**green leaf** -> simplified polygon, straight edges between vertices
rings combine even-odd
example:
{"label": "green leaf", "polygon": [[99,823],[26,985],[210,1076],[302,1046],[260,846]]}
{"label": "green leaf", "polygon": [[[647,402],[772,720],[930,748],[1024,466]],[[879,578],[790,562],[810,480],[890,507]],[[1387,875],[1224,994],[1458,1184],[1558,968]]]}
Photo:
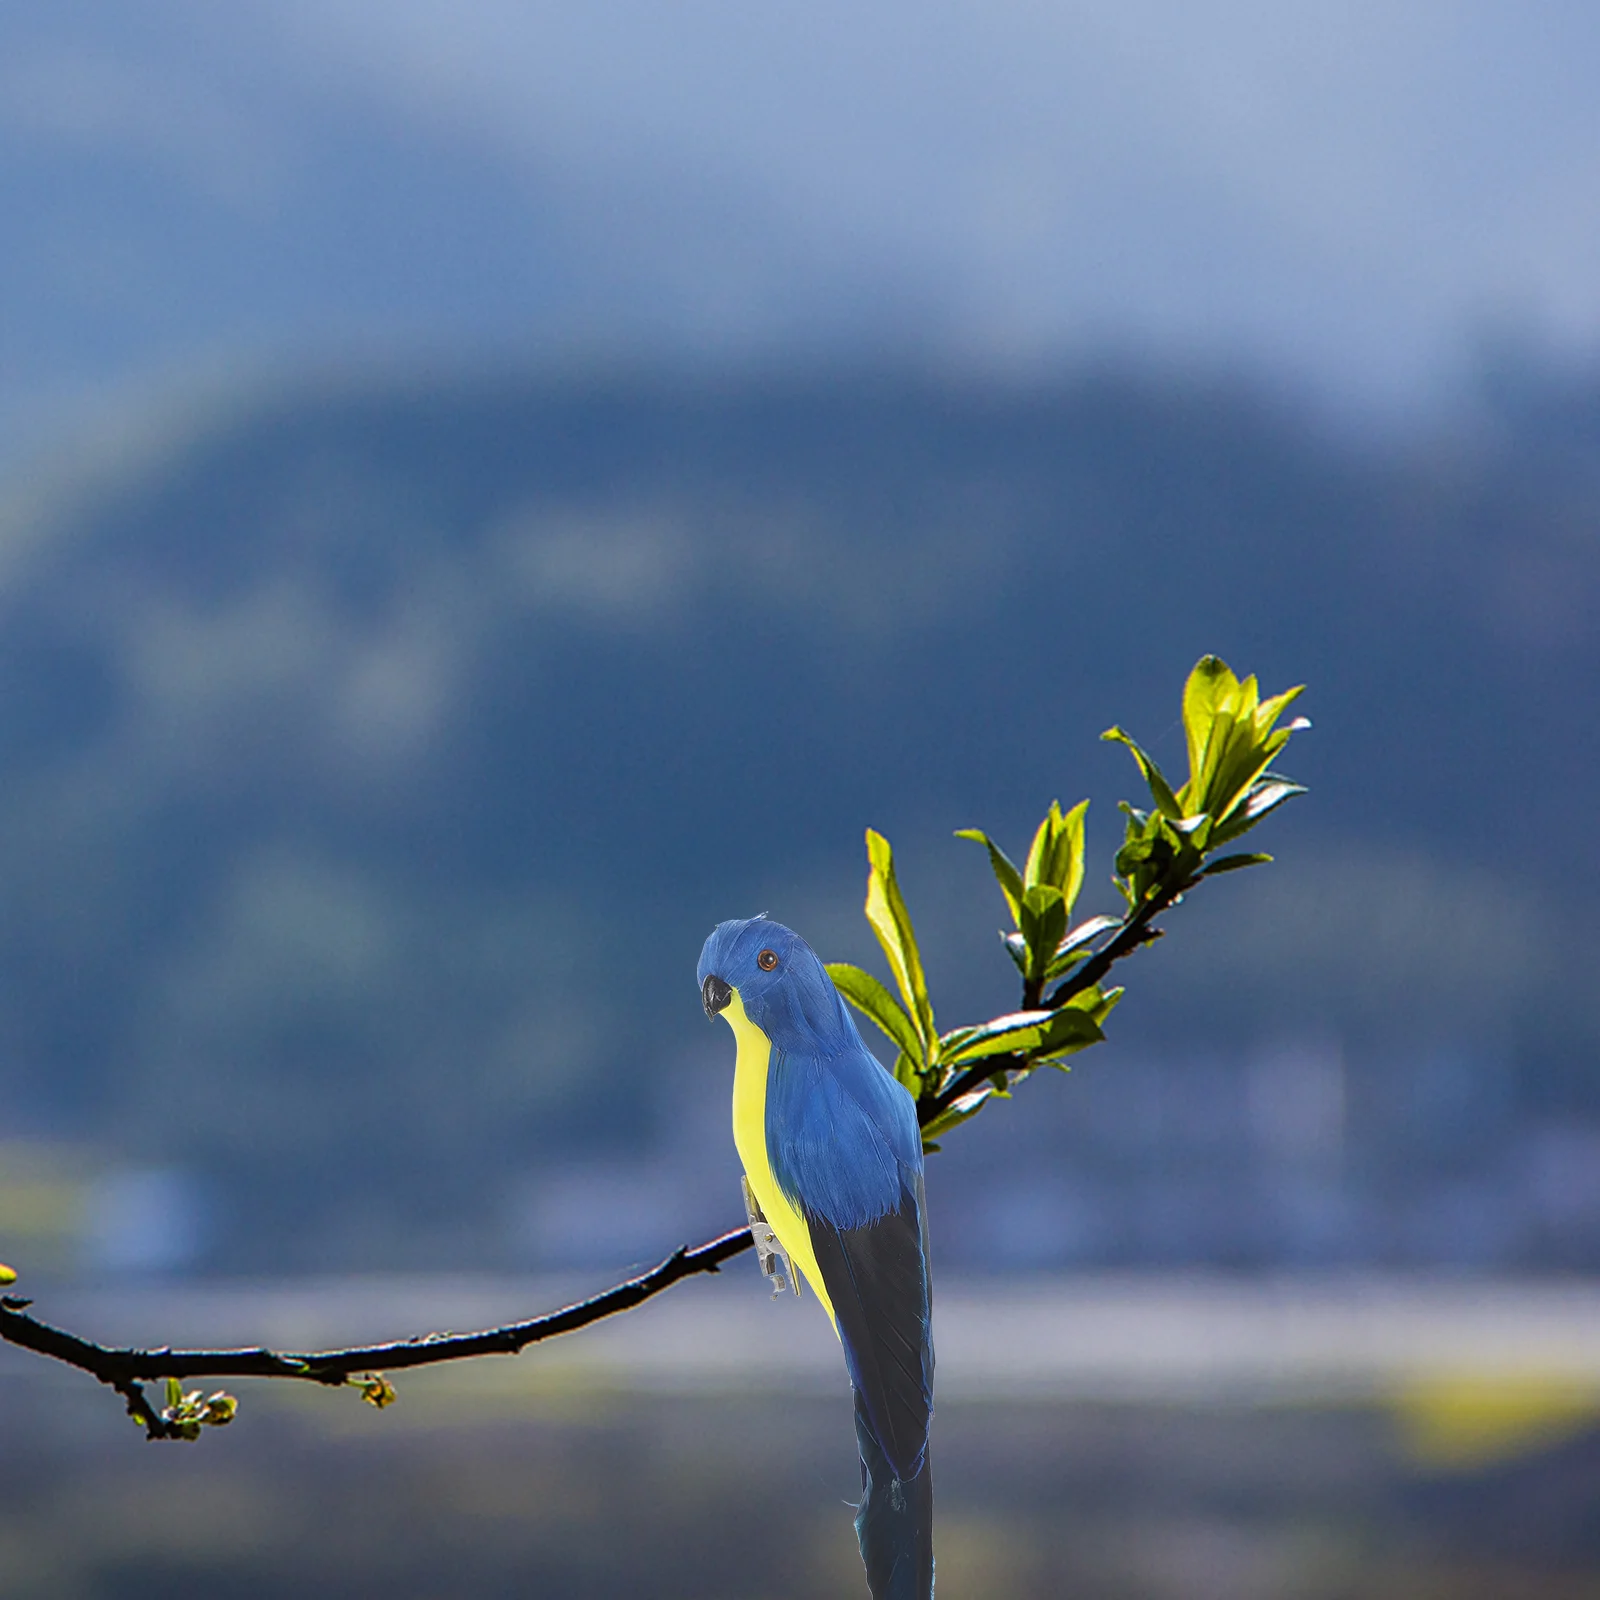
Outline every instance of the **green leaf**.
{"label": "green leaf", "polygon": [[180,1382],[176,1378],[168,1376],[165,1381],[165,1392],[167,1409],[178,1408],[182,1403],[184,1397]]}
{"label": "green leaf", "polygon": [[1082,1007],[1101,1027],[1123,996],[1126,991],[1120,985],[1105,991],[1096,986],[1073,997],[1067,1004]]}
{"label": "green leaf", "polygon": [[1239,853],[1221,858],[1207,865],[1201,873],[1201,877],[1221,874],[1255,865],[1271,863],[1274,859],[1270,854],[1260,853]]}
{"label": "green leaf", "polygon": [[1069,918],[1084,881],[1085,869],[1085,823],[1089,800],[1084,800],[1070,810],[1063,819],[1065,847],[1061,870],[1055,880],[1062,890],[1064,902]]}
{"label": "green leaf", "polygon": [[1096,915],[1070,930],[1059,949],[1059,953],[1076,951],[1089,944],[1103,933],[1121,925],[1121,919],[1105,915]]}
{"label": "green leaf", "polygon": [[[1254,719],[1258,738],[1265,738],[1272,730],[1279,717],[1304,691],[1304,685],[1299,685],[1261,702],[1256,710]],[[1311,727],[1309,719],[1299,716],[1283,730],[1285,735]]]}
{"label": "green leaf", "polygon": [[1046,1010],[1029,1010],[998,1017],[981,1026],[956,1030],[941,1040],[940,1062],[944,1065],[954,1067],[996,1055],[1028,1052],[1037,1044],[1043,1025],[1050,1021],[1052,1013]]}
{"label": "green leaf", "polygon": [[1057,948],[1046,976],[1051,980],[1088,954],[1093,941],[1102,934],[1121,925],[1121,919],[1105,916],[1096,916],[1070,930]]}
{"label": "green leaf", "polygon": [[1019,922],[1019,907],[1024,888],[1022,876],[1010,858],[981,830],[973,828],[957,830],[955,837],[982,843],[987,849],[992,870],[1006,900],[1014,922]]}
{"label": "green leaf", "polygon": [[1068,1005],[1056,1012],[1047,1027],[1042,1030],[1037,1050],[1037,1058],[1042,1061],[1081,1050],[1104,1040],[1104,1033],[1089,1009]]}
{"label": "green leaf", "polygon": [[924,1151],[929,1150],[931,1141],[975,1116],[993,1095],[992,1086],[986,1084],[979,1089],[962,1097],[931,1120],[921,1131]]}
{"label": "green leaf", "polygon": [[1065,936],[1067,924],[1067,909],[1060,890],[1052,886],[1040,884],[1026,890],[1021,906],[1021,931],[1027,944],[1029,961],[1028,976],[1033,979],[1042,979],[1059,944]]}
{"label": "green leaf", "polygon": [[1105,991],[1096,985],[1074,995],[1064,1002],[1062,1009],[1078,1010],[1088,1015],[1098,1027],[1103,1028],[1106,1020],[1125,992],[1120,986]]}
{"label": "green leaf", "polygon": [[1181,796],[1188,811],[1208,813],[1220,819],[1226,816],[1246,783],[1249,765],[1261,756],[1256,717],[1260,693],[1254,676],[1240,682],[1222,660],[1209,654],[1197,663],[1184,687],[1183,710],[1191,773]]}
{"label": "green leaf", "polygon": [[1224,752],[1213,780],[1212,791],[1206,808],[1221,823],[1226,821],[1237,811],[1255,784],[1265,773],[1280,746],[1267,747],[1256,743],[1241,726],[1238,735]]}
{"label": "green leaf", "polygon": [[[1158,888],[1181,856],[1199,866],[1199,854],[1178,829],[1179,823],[1159,812],[1146,814],[1125,806],[1130,818],[1125,842],[1115,857],[1115,871],[1130,905],[1141,903]],[[1205,819],[1188,819],[1196,825]]]}
{"label": "green leaf", "polygon": [[865,913],[883,949],[921,1043],[923,1064],[931,1062],[938,1035],[912,923],[895,877],[891,847],[884,837],[868,828],[866,838],[869,860],[869,874]]}
{"label": "green leaf", "polygon": [[1307,788],[1291,780],[1270,774],[1264,774],[1264,780],[1256,784],[1248,794],[1242,815],[1252,824],[1288,800],[1308,792]]}
{"label": "green leaf", "polygon": [[923,1044],[911,1019],[903,1008],[876,977],[848,963],[825,963],[825,969],[843,997],[875,1023],[900,1051],[921,1063],[923,1059]]}
{"label": "green leaf", "polygon": [[904,1050],[897,1054],[892,1074],[896,1080],[909,1090],[915,1099],[920,1097],[923,1081],[923,1064],[919,1055],[909,1055]]}
{"label": "green leaf", "polygon": [[1208,812],[1221,824],[1233,813],[1295,730],[1308,725],[1303,718],[1282,729],[1273,729],[1279,717],[1304,690],[1301,685],[1261,702],[1257,681],[1252,675],[1241,682],[1216,657],[1205,657],[1196,667],[1185,687],[1184,714],[1191,764],[1191,777],[1180,797],[1188,810]]}
{"label": "green leaf", "polygon": [[1263,775],[1248,792],[1243,805],[1236,810],[1226,823],[1214,830],[1212,838],[1213,846],[1221,845],[1245,833],[1264,817],[1286,801],[1308,792],[1304,786],[1270,772]]}
{"label": "green leaf", "polygon": [[1214,830],[1214,819],[1206,812],[1169,822],[1169,827],[1172,833],[1191,847],[1195,852],[1202,853],[1206,851]]}
{"label": "green leaf", "polygon": [[1200,786],[1196,781],[1206,769],[1216,719],[1219,712],[1230,706],[1239,688],[1237,678],[1220,658],[1208,654],[1199,659],[1185,683],[1182,698],[1182,715],[1186,737],[1192,802],[1199,800]]}
{"label": "green leaf", "polygon": [[941,1065],[948,1065],[953,1053],[979,1030],[973,1026],[964,1026],[941,1034],[939,1042],[939,1060]]}
{"label": "green leaf", "polygon": [[362,1401],[381,1411],[396,1401],[397,1395],[393,1386],[382,1373],[352,1374],[345,1382],[360,1389]]}
{"label": "green leaf", "polygon": [[1069,912],[1081,888],[1084,871],[1084,822],[1088,801],[1081,802],[1063,816],[1058,802],[1053,801],[1033,839],[1023,876],[1024,888],[1040,885],[1053,886],[1061,891]]}
{"label": "green leaf", "polygon": [[1039,825],[1031,843],[1024,870],[1024,884],[1027,889],[1041,884],[1056,885],[1054,866],[1056,839],[1062,822],[1059,801],[1052,801],[1049,809]]}
{"label": "green leaf", "polygon": [[1119,727],[1113,726],[1101,735],[1103,740],[1118,742],[1129,748],[1148,785],[1157,808],[1167,816],[1176,819],[1184,814],[1183,809],[1157,764],[1137,743]]}
{"label": "green leaf", "polygon": [[18,1274],[10,1266],[0,1263],[0,1286],[9,1286],[16,1283]]}
{"label": "green leaf", "polygon": [[217,1391],[208,1396],[204,1403],[204,1409],[200,1420],[207,1425],[217,1427],[229,1425],[237,1416],[238,1404],[236,1398],[224,1391]]}
{"label": "green leaf", "polygon": [[1131,835],[1113,858],[1115,869],[1120,876],[1129,877],[1142,864],[1150,859],[1160,841],[1141,835]]}
{"label": "green leaf", "polygon": [[[1206,655],[1197,662],[1184,686],[1182,709],[1189,766],[1189,778],[1175,796],[1151,757],[1118,727],[1102,736],[1127,744],[1150,786],[1158,810],[1182,836],[1173,838],[1177,859],[1144,824],[1144,816],[1123,804],[1132,819],[1117,868],[1119,887],[1132,905],[1141,902],[1174,864],[1186,879],[1190,878],[1189,852],[1205,853],[1238,835],[1290,795],[1290,790],[1266,794],[1268,767],[1295,731],[1310,725],[1302,717],[1279,729],[1275,724],[1303,691],[1301,685],[1262,701],[1256,677],[1240,680],[1218,656]],[[1259,792],[1260,808],[1251,812]]]}
{"label": "green leaf", "polygon": [[1024,978],[1028,976],[1028,949],[1026,941],[1020,932],[1007,934],[1002,932],[1001,937],[1004,947]]}
{"label": "green leaf", "polygon": [[1231,707],[1224,705],[1217,709],[1212,719],[1201,768],[1185,787],[1184,800],[1189,810],[1221,816],[1225,814],[1236,791],[1232,770],[1239,765],[1241,749],[1246,757],[1254,750],[1253,721],[1239,724]]}

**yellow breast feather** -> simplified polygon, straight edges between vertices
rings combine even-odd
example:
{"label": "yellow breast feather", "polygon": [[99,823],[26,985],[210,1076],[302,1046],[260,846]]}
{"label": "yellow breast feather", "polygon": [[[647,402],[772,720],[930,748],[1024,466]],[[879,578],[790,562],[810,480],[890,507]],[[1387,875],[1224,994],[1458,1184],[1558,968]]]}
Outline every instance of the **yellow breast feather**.
{"label": "yellow breast feather", "polygon": [[792,1263],[801,1271],[837,1328],[836,1319],[816,1261],[806,1221],[780,1190],[771,1169],[766,1136],[765,1105],[771,1047],[770,1039],[748,1018],[736,988],[723,1012],[735,1034],[737,1047],[732,1112],[734,1140],[755,1198]]}

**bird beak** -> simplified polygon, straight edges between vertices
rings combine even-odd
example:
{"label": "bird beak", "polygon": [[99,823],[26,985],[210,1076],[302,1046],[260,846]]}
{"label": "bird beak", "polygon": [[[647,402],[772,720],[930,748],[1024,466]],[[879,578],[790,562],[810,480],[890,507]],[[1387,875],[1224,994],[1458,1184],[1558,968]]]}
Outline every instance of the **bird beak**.
{"label": "bird beak", "polygon": [[714,1019],[716,1015],[727,1007],[731,1000],[733,991],[725,981],[713,974],[706,977],[702,986],[703,1005],[708,1019]]}

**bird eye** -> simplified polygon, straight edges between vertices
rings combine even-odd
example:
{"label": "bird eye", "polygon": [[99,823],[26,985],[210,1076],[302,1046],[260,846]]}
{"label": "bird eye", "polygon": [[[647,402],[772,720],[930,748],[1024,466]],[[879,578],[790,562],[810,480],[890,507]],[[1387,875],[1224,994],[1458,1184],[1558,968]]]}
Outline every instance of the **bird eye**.
{"label": "bird eye", "polygon": [[771,972],[778,966],[778,955],[769,948],[760,950],[757,957],[758,965],[762,970]]}

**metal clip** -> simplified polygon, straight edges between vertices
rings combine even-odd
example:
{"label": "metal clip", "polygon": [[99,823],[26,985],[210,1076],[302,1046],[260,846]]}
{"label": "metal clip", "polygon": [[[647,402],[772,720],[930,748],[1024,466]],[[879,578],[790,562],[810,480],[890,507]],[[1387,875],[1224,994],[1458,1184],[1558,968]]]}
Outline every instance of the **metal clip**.
{"label": "metal clip", "polygon": [[746,1175],[740,1175],[747,1214],[761,1269],[772,1285],[773,1298],[778,1298],[791,1289],[797,1298],[801,1293],[799,1275],[795,1270],[789,1256],[762,1212]]}

